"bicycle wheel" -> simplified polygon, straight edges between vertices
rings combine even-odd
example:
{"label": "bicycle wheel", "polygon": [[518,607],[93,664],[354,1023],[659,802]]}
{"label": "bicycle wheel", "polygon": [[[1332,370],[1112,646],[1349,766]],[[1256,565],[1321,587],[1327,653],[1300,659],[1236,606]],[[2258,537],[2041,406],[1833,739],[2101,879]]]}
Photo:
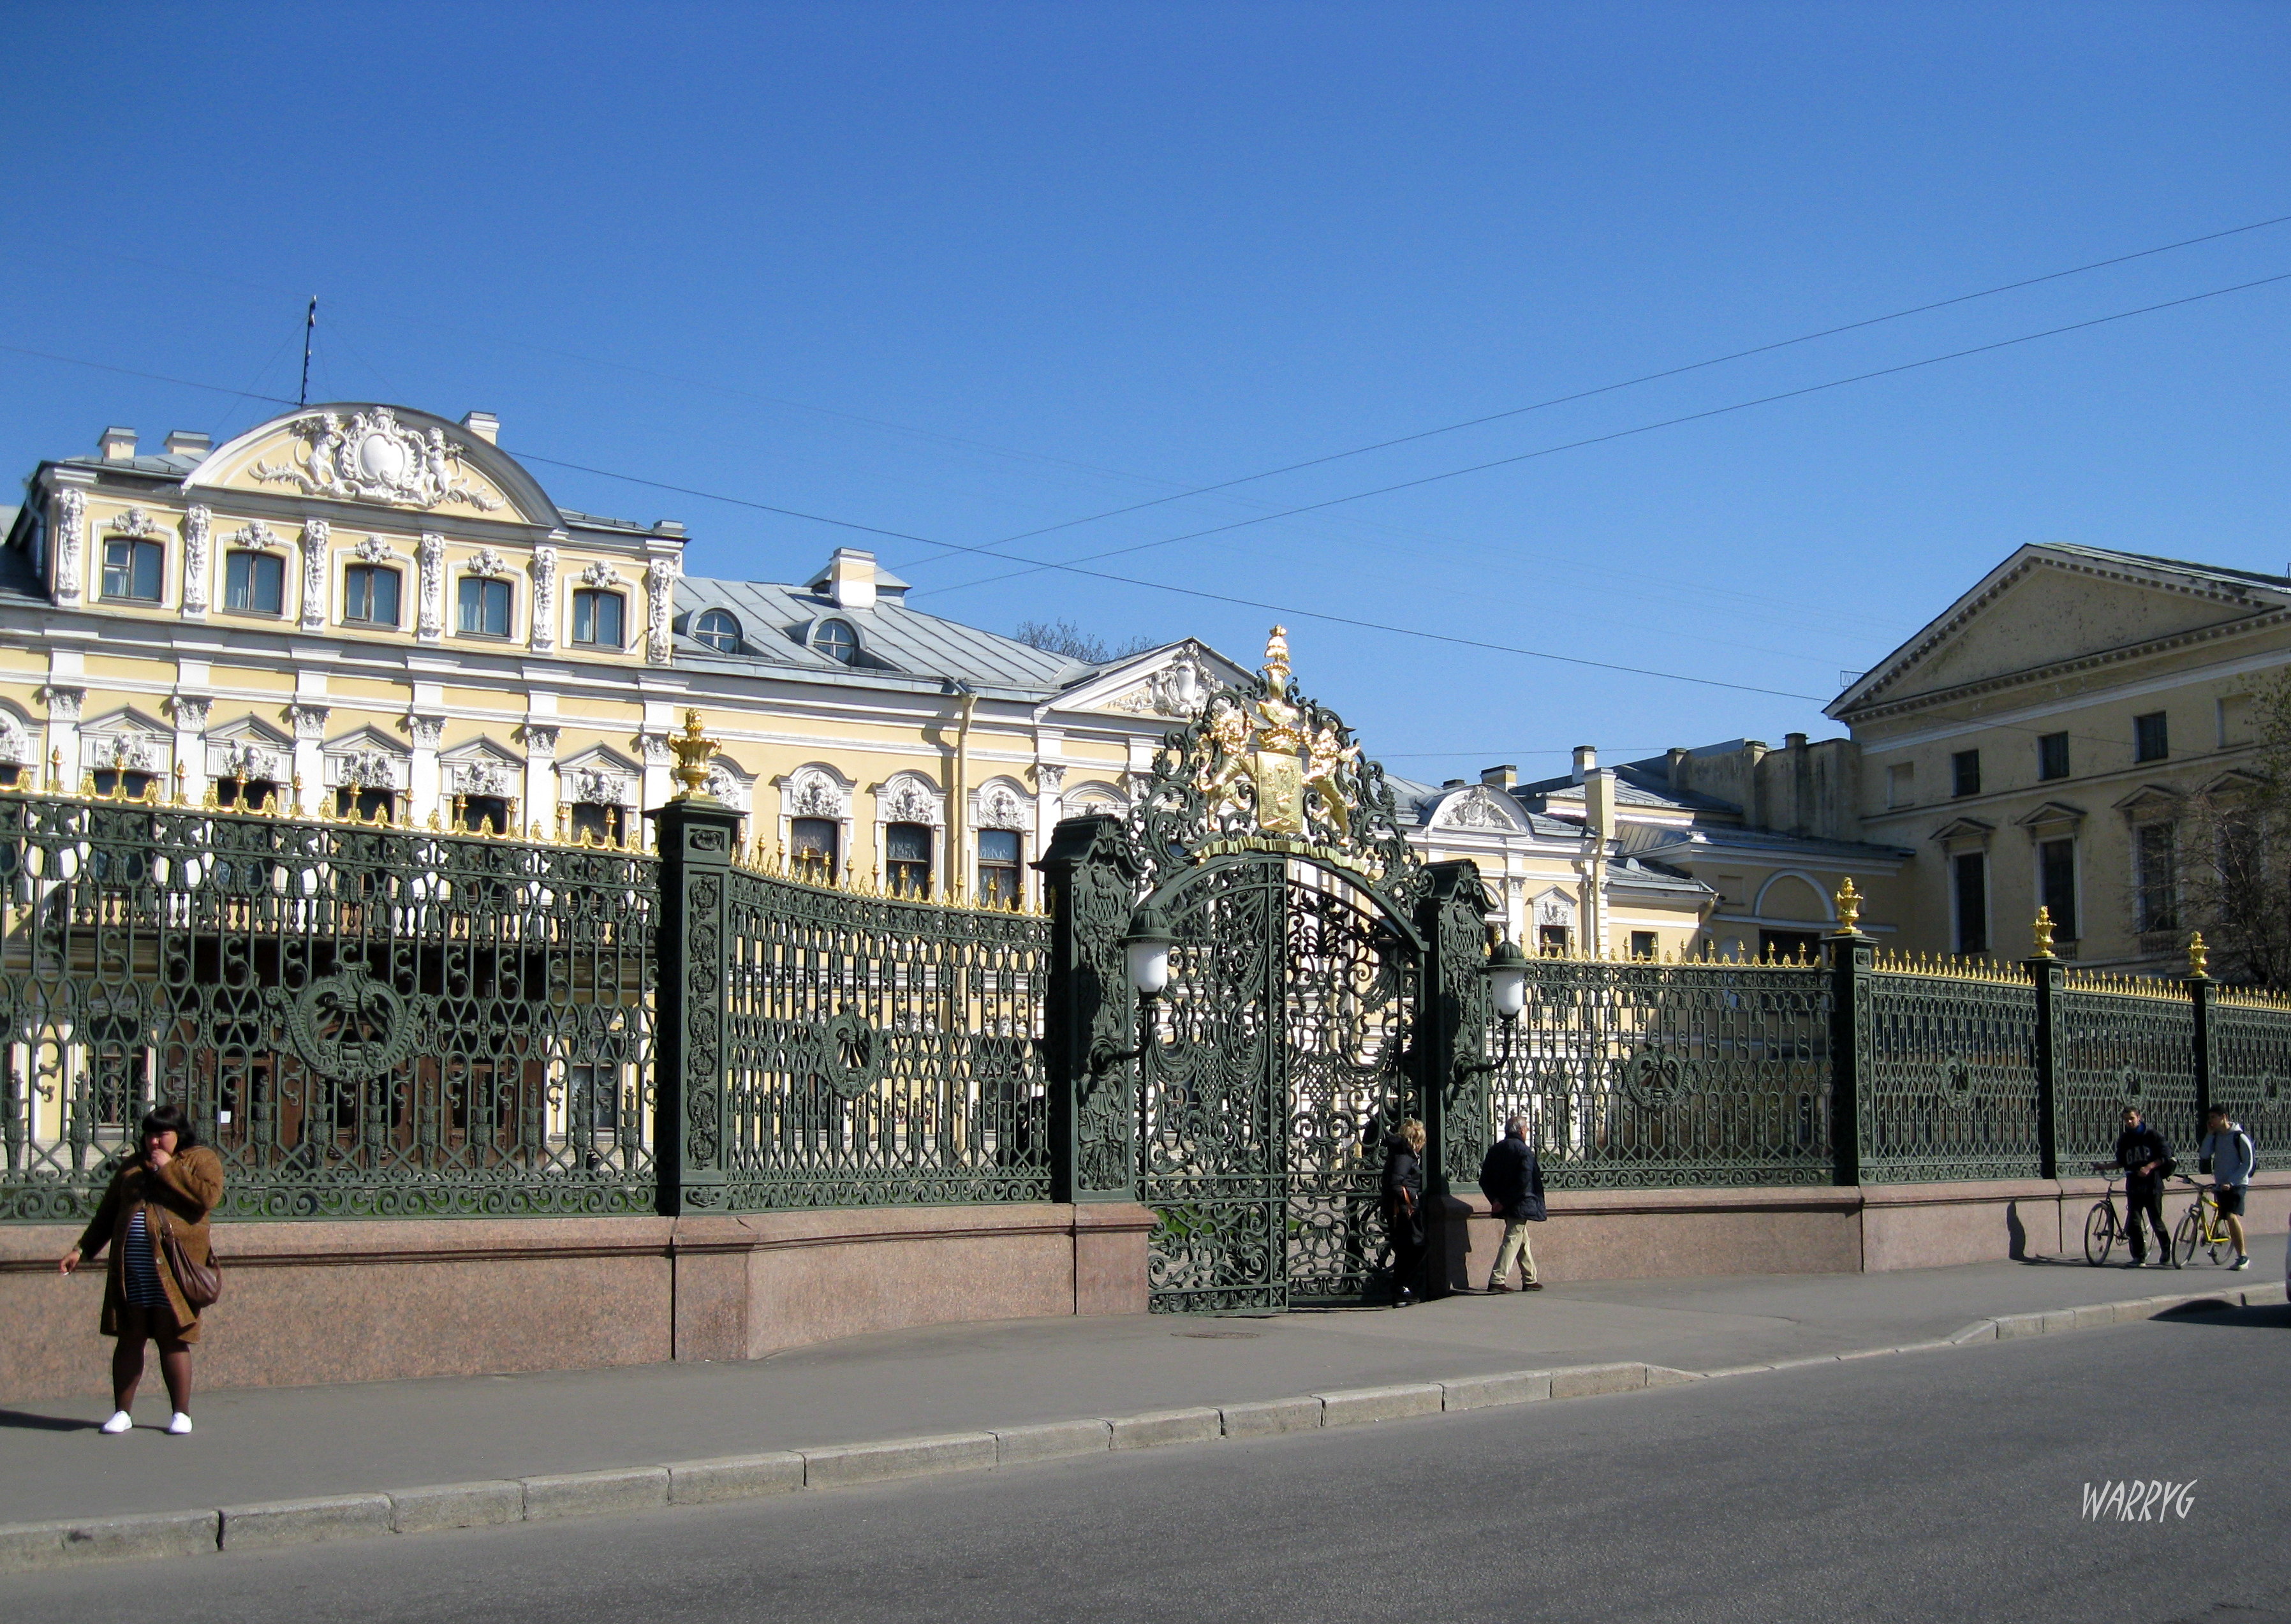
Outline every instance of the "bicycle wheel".
{"label": "bicycle wheel", "polygon": [[2227,1234],[2224,1220],[2208,1202],[2205,1204],[2204,1216],[2207,1221],[2205,1227],[2204,1245],[2210,1261],[2215,1266],[2221,1266],[2231,1260],[2233,1253],[2232,1242]]}
{"label": "bicycle wheel", "polygon": [[2191,1261],[2201,1236],[2201,1224],[2196,1206],[2191,1205],[2182,1217],[2174,1231],[2171,1242],[2173,1258],[2181,1267]]}
{"label": "bicycle wheel", "polygon": [[2120,1238],[2119,1229],[2112,1203],[2104,1201],[2095,1204],[2090,1210],[2085,1228],[2085,1253],[2088,1263],[2094,1266],[2103,1266]]}

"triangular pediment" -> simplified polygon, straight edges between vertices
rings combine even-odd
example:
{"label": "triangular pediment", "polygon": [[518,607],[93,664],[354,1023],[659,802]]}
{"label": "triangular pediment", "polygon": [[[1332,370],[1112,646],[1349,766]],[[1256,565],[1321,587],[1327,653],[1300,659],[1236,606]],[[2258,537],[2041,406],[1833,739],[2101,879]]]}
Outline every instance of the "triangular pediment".
{"label": "triangular pediment", "polygon": [[252,429],[209,454],[185,479],[184,489],[254,492],[395,510],[409,515],[434,514],[557,527],[562,519],[541,487],[511,457],[462,426],[414,409],[367,403],[339,403],[311,406]]}
{"label": "triangular pediment", "polygon": [[1189,721],[1198,715],[1210,695],[1226,687],[1249,680],[1250,674],[1207,645],[1189,639],[1115,663],[1096,676],[1064,692],[1044,708],[1047,712],[1081,712],[1121,714],[1172,722]]}
{"label": "triangular pediment", "polygon": [[1826,713],[1843,718],[1922,695],[1936,695],[2252,619],[2291,607],[2291,589],[2203,567],[2076,547],[2024,546],[1912,639],[1901,646],[1833,703]]}

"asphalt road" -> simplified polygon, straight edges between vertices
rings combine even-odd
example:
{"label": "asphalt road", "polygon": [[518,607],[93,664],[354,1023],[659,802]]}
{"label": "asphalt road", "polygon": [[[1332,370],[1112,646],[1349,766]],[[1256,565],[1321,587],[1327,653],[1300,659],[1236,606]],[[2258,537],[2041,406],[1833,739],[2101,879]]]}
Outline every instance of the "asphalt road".
{"label": "asphalt road", "polygon": [[[2287,1624],[2291,1608],[2291,1311],[2279,1306],[1524,1407],[1252,1443],[1225,1443],[717,1507],[32,1575],[0,1581],[0,1618],[53,1624],[162,1612],[173,1624],[547,1619],[614,1620],[2007,1620]],[[2131,1523],[2085,1519],[2083,1486],[2119,1479],[2193,1480],[2191,1514]]]}

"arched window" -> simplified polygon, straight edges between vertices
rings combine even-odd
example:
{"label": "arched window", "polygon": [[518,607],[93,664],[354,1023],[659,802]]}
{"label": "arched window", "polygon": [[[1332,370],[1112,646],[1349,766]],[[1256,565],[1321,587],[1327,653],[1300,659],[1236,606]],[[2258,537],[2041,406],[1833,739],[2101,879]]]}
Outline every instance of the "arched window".
{"label": "arched window", "polygon": [[737,651],[741,638],[741,627],[737,619],[729,612],[722,609],[710,609],[700,614],[692,623],[691,633],[695,639],[721,653],[730,654]]}
{"label": "arched window", "polygon": [[857,642],[856,632],[848,623],[840,620],[828,620],[821,623],[815,628],[811,640],[813,648],[847,665],[855,663],[857,654]]}

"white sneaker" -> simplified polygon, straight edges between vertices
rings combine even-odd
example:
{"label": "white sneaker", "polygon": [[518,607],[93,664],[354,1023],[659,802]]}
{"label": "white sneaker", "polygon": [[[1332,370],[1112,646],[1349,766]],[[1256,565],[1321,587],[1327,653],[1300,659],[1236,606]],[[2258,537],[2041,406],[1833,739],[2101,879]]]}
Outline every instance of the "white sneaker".
{"label": "white sneaker", "polygon": [[2246,1270],[2249,1267],[2250,1260],[2247,1255],[2239,1255],[2230,1266],[2231,1272]]}
{"label": "white sneaker", "polygon": [[124,1410],[118,1410],[100,1426],[100,1431],[104,1435],[114,1435],[123,1434],[132,1429],[133,1422],[129,1412]]}
{"label": "white sneaker", "polygon": [[170,1435],[180,1436],[189,1435],[193,1429],[192,1419],[185,1412],[175,1411],[165,1430]]}

